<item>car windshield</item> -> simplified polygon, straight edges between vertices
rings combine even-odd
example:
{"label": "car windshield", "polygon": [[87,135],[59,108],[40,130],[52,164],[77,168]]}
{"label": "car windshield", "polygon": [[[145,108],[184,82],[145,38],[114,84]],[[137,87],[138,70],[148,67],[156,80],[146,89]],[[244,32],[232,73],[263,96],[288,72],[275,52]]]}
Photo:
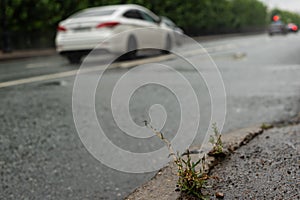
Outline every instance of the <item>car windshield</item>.
{"label": "car windshield", "polygon": [[77,13],[70,17],[73,18],[90,17],[96,17],[105,16],[112,15],[115,11],[115,9],[105,10],[96,10],[92,9],[94,10],[85,10]]}
{"label": "car windshield", "polygon": [[170,27],[175,27],[177,26],[173,23],[175,22],[173,22],[169,19],[165,17],[162,17],[162,21],[167,25]]}
{"label": "car windshield", "polygon": [[282,25],[284,23],[281,21],[275,21],[277,22],[272,22],[272,24],[277,25]]}

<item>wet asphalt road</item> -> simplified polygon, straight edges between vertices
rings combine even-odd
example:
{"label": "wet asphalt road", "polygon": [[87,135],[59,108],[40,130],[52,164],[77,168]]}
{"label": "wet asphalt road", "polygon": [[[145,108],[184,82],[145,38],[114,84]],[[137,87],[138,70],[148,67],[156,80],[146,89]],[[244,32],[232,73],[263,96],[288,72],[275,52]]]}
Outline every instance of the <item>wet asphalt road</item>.
{"label": "wet asphalt road", "polygon": [[[136,187],[150,179],[155,173],[133,174],[123,173],[105,166],[91,156],[81,143],[74,124],[72,109],[72,92],[74,80],[74,76],[61,78],[57,77],[49,80],[29,83],[0,88],[0,101],[1,105],[0,114],[0,168],[1,178],[0,199],[119,199],[123,198]],[[220,71],[224,82],[227,98],[227,114],[223,132],[262,123],[281,120],[292,117],[299,112],[300,104],[300,35],[292,34],[286,36],[276,36],[271,38],[266,35],[262,35],[238,37],[203,42],[202,45],[207,48]],[[108,138],[116,145],[126,150],[141,153],[160,148],[164,145],[157,138],[143,139],[129,138],[117,126],[111,113],[110,102],[113,86],[120,77],[131,70],[126,68],[115,68],[105,72],[103,78],[98,87],[95,99],[96,113],[102,127]],[[163,105],[168,116],[163,129],[166,137],[172,139],[179,125],[181,115],[180,104],[172,93],[165,89],[154,84],[138,89],[130,101],[129,108],[132,119],[137,125],[142,125],[144,119],[149,120],[148,110],[154,103]],[[64,59],[57,56],[20,60],[0,63],[0,85],[4,82],[45,75],[76,70],[79,66],[69,65]],[[193,144],[200,145],[208,127],[211,110],[208,90],[202,78],[185,61],[178,59],[171,59],[160,63],[170,66],[175,69],[188,80],[193,87],[199,101],[201,118],[200,127]],[[206,55],[196,53],[197,47],[191,44],[187,44],[179,49],[184,52],[195,50],[193,55],[189,55],[188,59],[201,64],[201,72],[209,77],[212,72],[211,63]],[[147,70],[148,75],[167,74],[170,72],[157,67]],[[169,84],[175,87],[182,88],[176,80],[169,80]],[[138,70],[134,72],[137,77],[143,77],[143,70]],[[94,72],[85,76],[91,79],[98,75]],[[108,58],[104,58],[97,63],[103,63]],[[217,99],[222,99],[222,92],[220,95]],[[222,111],[216,111],[220,116]],[[86,122],[90,120],[87,115]],[[90,62],[91,68],[94,62]]]}

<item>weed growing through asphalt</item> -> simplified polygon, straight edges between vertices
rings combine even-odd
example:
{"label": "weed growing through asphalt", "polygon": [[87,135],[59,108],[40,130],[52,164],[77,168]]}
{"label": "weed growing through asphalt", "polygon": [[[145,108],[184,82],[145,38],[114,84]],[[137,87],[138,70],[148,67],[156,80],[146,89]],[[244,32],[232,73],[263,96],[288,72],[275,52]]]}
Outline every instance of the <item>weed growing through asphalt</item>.
{"label": "weed growing through asphalt", "polygon": [[218,129],[216,124],[215,122],[212,126],[213,131],[214,135],[211,135],[209,141],[213,146],[213,148],[208,154],[212,156],[218,157],[219,156],[225,156],[225,154],[223,148],[223,143],[221,138],[221,134]]}
{"label": "weed growing through asphalt", "polygon": [[[177,183],[181,191],[182,192],[188,195],[191,195],[196,197],[200,199],[207,199],[205,198],[207,197],[202,194],[201,190],[206,187],[206,182],[210,177],[204,172],[205,160],[205,155],[201,160],[200,158],[197,162],[193,162],[190,155],[190,153],[187,149],[187,158],[185,161],[181,156],[177,156],[177,160],[175,160],[175,164],[177,165],[178,169],[178,181]],[[199,167],[197,166],[200,165]]]}
{"label": "weed growing through asphalt", "polygon": [[188,157],[185,159],[183,159],[183,156],[178,153],[175,154],[171,144],[164,136],[161,132],[152,127],[153,126],[146,121],[143,122],[145,122],[145,126],[151,129],[166,145],[170,154],[169,156],[172,156],[175,164],[176,164],[177,168],[177,172],[178,178],[177,185],[179,189],[182,193],[187,195],[191,195],[203,200],[208,198],[202,194],[201,189],[204,189],[206,186],[206,181],[210,178],[204,170],[205,168],[205,156],[197,161],[198,162],[193,162],[191,158],[189,150],[184,154]]}

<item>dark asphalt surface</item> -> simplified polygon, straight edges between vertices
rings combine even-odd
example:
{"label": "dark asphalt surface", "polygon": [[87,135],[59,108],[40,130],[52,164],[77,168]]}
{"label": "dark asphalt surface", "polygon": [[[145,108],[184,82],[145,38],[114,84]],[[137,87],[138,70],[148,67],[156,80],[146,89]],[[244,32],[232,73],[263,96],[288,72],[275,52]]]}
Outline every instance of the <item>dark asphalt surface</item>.
{"label": "dark asphalt surface", "polygon": [[[150,179],[155,173],[139,174],[127,174],[108,168],[92,157],[82,144],[75,129],[72,113],[72,92],[74,77],[70,77],[43,82],[31,83],[4,88],[0,88],[0,146],[1,150],[0,159],[1,178],[0,199],[120,199],[124,197],[136,187]],[[265,35],[229,38],[202,43],[205,47],[212,48],[211,54],[223,77],[227,96],[227,115],[223,133],[236,129],[266,122],[276,121],[289,118],[299,113],[300,93],[300,59],[299,55],[300,47],[300,36],[292,34],[287,36],[281,36],[270,38]],[[123,136],[113,120],[108,104],[112,87],[115,83],[129,69],[112,69],[105,74],[96,96],[97,115],[112,142],[125,149],[137,152],[143,152],[161,147],[163,144],[155,138],[148,140],[138,140]],[[164,89],[150,86],[145,88],[134,95],[130,107],[132,118],[139,125],[148,115],[147,111],[152,104],[162,104],[169,113],[163,131],[168,138],[173,138],[172,133],[177,130],[180,113],[176,99]],[[79,67],[69,65],[64,59],[57,56],[52,57],[28,59],[0,63],[0,82],[72,70]],[[200,144],[207,127],[210,115],[208,92],[201,78],[182,61],[175,59],[161,62],[173,67],[187,78],[195,88],[196,94],[200,100],[201,118],[199,133],[194,141],[195,145]],[[188,58],[203,63],[203,72],[209,75],[211,71],[209,67],[205,67],[206,59],[199,55],[193,55]],[[180,47],[184,50],[192,50],[196,46],[190,45]],[[154,68],[150,73],[167,73]],[[97,74],[88,74],[92,77]],[[176,81],[170,83],[176,85]]]}
{"label": "dark asphalt surface", "polygon": [[[284,199],[288,200],[295,199],[300,199],[300,129],[300,125],[295,125],[282,128],[275,128],[267,131],[253,140],[248,144],[239,149],[231,156],[212,170],[211,175],[219,177],[219,181],[215,181],[212,185],[210,192],[213,195],[217,192],[224,193],[224,199]],[[217,199],[215,196],[211,196],[211,199]]]}

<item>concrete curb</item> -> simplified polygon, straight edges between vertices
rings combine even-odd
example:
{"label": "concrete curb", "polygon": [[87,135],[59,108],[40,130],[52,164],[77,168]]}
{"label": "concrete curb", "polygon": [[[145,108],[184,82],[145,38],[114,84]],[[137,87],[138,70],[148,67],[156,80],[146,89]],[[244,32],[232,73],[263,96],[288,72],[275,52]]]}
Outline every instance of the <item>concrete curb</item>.
{"label": "concrete curb", "polygon": [[[138,188],[125,199],[128,200],[156,199],[176,199],[180,197],[180,192],[175,192],[177,180],[177,169],[176,165],[172,162],[167,166],[163,168],[148,182]],[[263,133],[263,129],[258,126],[242,129],[232,132],[228,134],[222,135],[222,139],[225,150],[228,150],[228,152],[232,152],[242,146],[246,144],[254,138],[259,135]],[[199,154],[195,154],[191,155],[193,161],[197,161],[203,154],[207,154],[211,148],[211,144],[205,144]],[[207,156],[206,162],[206,166],[208,171],[214,167],[218,162],[216,158],[211,156]],[[199,151],[200,147],[191,147],[191,152]]]}

